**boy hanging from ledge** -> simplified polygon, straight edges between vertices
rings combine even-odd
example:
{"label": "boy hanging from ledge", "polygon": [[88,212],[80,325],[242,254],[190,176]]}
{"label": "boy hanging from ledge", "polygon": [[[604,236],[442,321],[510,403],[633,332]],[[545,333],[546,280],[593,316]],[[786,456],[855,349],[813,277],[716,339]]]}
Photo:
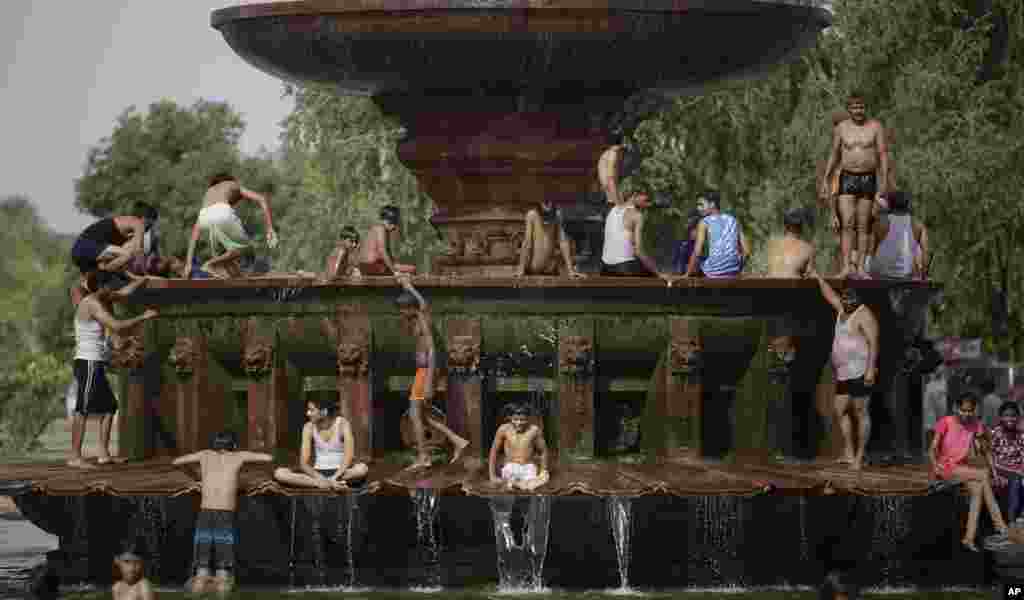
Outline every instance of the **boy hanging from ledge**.
{"label": "boy hanging from ledge", "polygon": [[[237,435],[231,431],[225,431],[215,435],[211,443],[211,448],[176,458],[172,463],[176,466],[199,463],[201,474],[201,507],[196,520],[194,543],[195,551],[194,576],[187,585],[193,592],[200,593],[214,589],[221,592],[228,592],[234,587],[235,549],[237,541],[237,531],[235,520],[237,502],[239,471],[245,462],[270,462],[274,459],[269,454],[239,451]],[[216,565],[216,577],[210,578],[210,565]]]}
{"label": "boy hanging from ledge", "polygon": [[[548,482],[549,476],[547,468],[548,452],[542,431],[539,427],[528,422],[530,411],[525,405],[513,404],[506,409],[507,422],[498,428],[489,455],[488,472],[493,483],[505,483],[508,490],[519,489],[523,491],[533,491]],[[505,460],[499,478],[496,474],[496,464],[500,450],[505,452]],[[540,453],[540,469],[539,474],[534,460],[534,450]]]}

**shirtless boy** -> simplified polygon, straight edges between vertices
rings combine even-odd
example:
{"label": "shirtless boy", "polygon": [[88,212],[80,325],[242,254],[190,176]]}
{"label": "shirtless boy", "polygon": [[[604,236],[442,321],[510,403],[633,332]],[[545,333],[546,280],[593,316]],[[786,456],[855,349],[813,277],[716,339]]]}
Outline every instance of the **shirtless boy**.
{"label": "shirtless boy", "polygon": [[[509,421],[498,428],[489,455],[488,469],[492,483],[505,483],[508,490],[519,489],[525,491],[532,491],[547,483],[549,479],[547,464],[548,457],[547,448],[542,431],[539,427],[528,423],[529,410],[524,405],[513,405],[505,412]],[[502,450],[506,458],[499,477],[496,470],[496,464]],[[537,465],[533,462],[535,449],[539,454],[540,470],[538,474]]]}
{"label": "shirtless boy", "polygon": [[560,210],[547,201],[543,201],[539,208],[532,208],[525,215],[525,236],[522,246],[516,277],[527,275],[558,275],[559,267],[556,252],[560,250],[564,265],[564,271],[570,278],[580,278],[585,277],[576,270],[571,253],[569,239],[564,230]]}
{"label": "shirtless boy", "polygon": [[353,464],[355,442],[349,421],[338,415],[338,404],[335,398],[324,398],[317,404],[307,403],[307,421],[301,433],[300,472],[282,467],[275,470],[274,478],[278,481],[289,485],[330,490],[344,490],[348,488],[347,481],[365,477],[368,470],[364,463]]}
{"label": "shirtless boy", "polygon": [[613,145],[604,151],[601,156],[598,163],[598,177],[599,183],[606,196],[606,201],[610,204],[617,205],[621,203],[621,199],[618,187],[618,174],[619,166],[623,149],[622,145]]}
{"label": "shirtless boy", "polygon": [[334,250],[328,257],[324,279],[328,280],[343,277],[357,277],[361,276],[359,269],[355,267],[356,257],[356,252],[360,242],[360,236],[353,226],[345,226],[340,232],[338,241]]}
{"label": "shirtless boy", "polygon": [[363,275],[397,275],[401,273],[413,274],[417,271],[415,265],[397,264],[393,261],[390,250],[390,238],[398,231],[400,222],[400,208],[388,205],[382,208],[379,214],[381,222],[371,227],[359,252],[359,269]]}
{"label": "shirtless boy", "polygon": [[218,278],[241,277],[240,260],[243,253],[251,248],[252,243],[235,210],[237,203],[244,198],[261,206],[264,217],[268,247],[276,248],[278,240],[273,225],[272,213],[267,199],[262,195],[241,187],[238,181],[231,174],[223,173],[212,177],[204,197],[203,204],[191,234],[185,264],[185,279],[190,278],[196,244],[201,233],[208,233],[213,257],[201,266],[202,270]]}
{"label": "shirtless boy", "polygon": [[429,425],[447,438],[454,448],[450,463],[456,463],[469,445],[469,441],[461,437],[442,423],[430,417],[428,409],[435,393],[434,378],[436,367],[436,352],[428,303],[412,285],[408,275],[402,275],[397,278],[405,290],[396,300],[405,332],[416,338],[416,375],[410,395],[410,404],[409,413],[417,446],[417,459],[409,468],[425,468],[430,466],[431,462],[426,445],[424,428]]}
{"label": "shirtless boy", "polygon": [[120,575],[120,580],[114,583],[112,587],[113,600],[154,600],[156,596],[151,583],[143,576],[144,558],[133,548],[129,547],[115,558],[115,565]]}
{"label": "shirtless boy", "polygon": [[831,182],[834,170],[839,167],[838,192],[835,196],[833,226],[840,234],[842,268],[839,277],[844,278],[852,271],[861,275],[865,274],[864,259],[870,251],[871,224],[876,207],[887,187],[889,174],[888,153],[885,130],[880,121],[866,118],[864,98],[855,92],[847,99],[847,109],[851,118],[835,125],[831,150],[820,187],[822,198],[833,198]]}
{"label": "shirtless boy", "polygon": [[[239,471],[245,462],[270,462],[274,459],[269,454],[239,451],[237,435],[232,432],[224,431],[214,436],[209,450],[204,450],[176,458],[172,463],[176,466],[199,463],[201,475],[201,508],[196,520],[194,541],[195,549],[194,577],[190,580],[192,591],[199,593],[207,591],[212,587],[221,592],[230,591],[234,585],[233,571],[235,567],[235,546],[237,542],[237,532],[235,524],[235,513],[237,502]],[[211,566],[216,567],[216,577],[210,578]]]}

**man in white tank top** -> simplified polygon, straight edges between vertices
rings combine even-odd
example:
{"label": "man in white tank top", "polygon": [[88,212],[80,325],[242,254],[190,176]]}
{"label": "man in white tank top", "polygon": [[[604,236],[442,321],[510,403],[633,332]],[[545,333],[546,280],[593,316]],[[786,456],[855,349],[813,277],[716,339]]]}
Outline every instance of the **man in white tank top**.
{"label": "man in white tank top", "polygon": [[870,262],[870,272],[873,277],[894,279],[927,278],[929,260],[928,251],[928,229],[918,220],[912,217],[910,193],[906,192],[896,192],[886,195],[888,211],[880,214],[874,225],[874,237],[876,241]]}
{"label": "man in white tank top", "polygon": [[651,205],[649,193],[643,191],[638,191],[630,194],[628,202],[617,202],[615,196],[609,195],[608,199],[612,207],[606,217],[602,259],[602,276],[657,276],[670,281],[669,275],[658,272],[656,263],[644,250],[643,232],[644,228],[644,210]]}
{"label": "man in white tank top", "polygon": [[111,315],[112,303],[132,293],[146,283],[146,278],[139,278],[119,290],[115,290],[116,280],[94,272],[87,276],[86,289],[91,292],[80,301],[75,313],[74,324],[76,343],[73,369],[77,387],[72,424],[72,449],[67,465],[80,468],[92,468],[90,464],[84,461],[81,450],[88,416],[100,415],[100,449],[99,464],[106,464],[112,461],[109,450],[110,434],[112,419],[117,409],[117,402],[106,376],[105,371],[109,358],[107,331],[121,332],[159,315],[155,309],[148,309],[140,316],[125,320],[117,320]]}

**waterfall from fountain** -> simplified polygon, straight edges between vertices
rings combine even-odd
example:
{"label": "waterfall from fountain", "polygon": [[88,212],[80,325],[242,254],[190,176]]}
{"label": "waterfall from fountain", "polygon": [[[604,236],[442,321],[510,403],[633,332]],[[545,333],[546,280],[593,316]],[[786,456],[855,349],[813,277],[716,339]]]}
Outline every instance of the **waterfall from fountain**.
{"label": "waterfall from fountain", "polygon": [[[543,567],[546,556],[550,516],[551,496],[530,496],[525,498],[513,496],[499,496],[490,498],[490,505],[494,522],[495,538],[499,579],[499,590],[503,592],[535,592],[543,590]],[[523,528],[520,545],[516,543],[516,537],[512,529],[512,514],[516,507],[524,503],[528,504],[523,513]]]}
{"label": "waterfall from fountain", "polygon": [[806,496],[801,495],[799,498],[799,512],[798,516],[799,520],[800,535],[799,542],[799,554],[801,562],[806,562],[810,560],[810,551],[807,527],[808,515],[808,501]]}
{"label": "waterfall from fountain", "polygon": [[879,562],[876,569],[878,584],[891,586],[900,583],[894,580],[894,575],[902,565],[902,558],[899,553],[909,532],[909,519],[906,511],[909,500],[906,496],[883,496],[873,499],[872,508],[874,515],[874,523],[871,541],[871,559]]}
{"label": "waterfall from fountain", "polygon": [[437,533],[437,522],[439,510],[439,495],[437,490],[419,488],[410,492],[416,516],[417,530],[417,546],[424,573],[424,580],[420,589],[424,591],[438,591],[441,586],[441,566],[440,562],[441,546]]}
{"label": "waterfall from fountain", "polygon": [[631,554],[632,512],[632,503],[630,498],[610,496],[608,500],[608,516],[612,534],[615,543],[620,579],[620,590],[626,591],[630,589],[629,582],[629,569]]}
{"label": "waterfall from fountain", "polygon": [[717,585],[730,586],[740,586],[744,583],[739,580],[742,569],[737,569],[738,549],[742,542],[741,519],[739,514],[741,499],[736,496],[700,496],[690,500],[693,517],[693,544],[689,550],[690,565],[707,572],[690,574],[690,581],[713,582]]}

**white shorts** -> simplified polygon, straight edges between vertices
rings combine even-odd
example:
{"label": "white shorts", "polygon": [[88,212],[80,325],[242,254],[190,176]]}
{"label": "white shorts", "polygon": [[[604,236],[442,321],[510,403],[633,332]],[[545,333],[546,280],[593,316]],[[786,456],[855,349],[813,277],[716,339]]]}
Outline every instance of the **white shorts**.
{"label": "white shorts", "polygon": [[501,478],[506,481],[525,481],[537,478],[538,473],[536,465],[532,463],[527,463],[523,464],[508,462],[503,465],[501,472]]}
{"label": "white shorts", "polygon": [[241,221],[231,206],[224,203],[216,203],[205,208],[200,211],[197,222],[201,230],[208,232],[212,251],[215,255],[220,247],[228,251],[244,249],[250,245],[250,240]]}

